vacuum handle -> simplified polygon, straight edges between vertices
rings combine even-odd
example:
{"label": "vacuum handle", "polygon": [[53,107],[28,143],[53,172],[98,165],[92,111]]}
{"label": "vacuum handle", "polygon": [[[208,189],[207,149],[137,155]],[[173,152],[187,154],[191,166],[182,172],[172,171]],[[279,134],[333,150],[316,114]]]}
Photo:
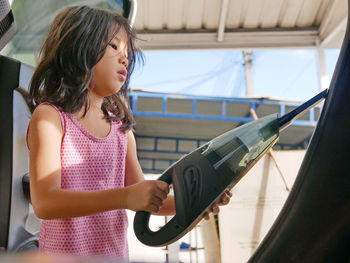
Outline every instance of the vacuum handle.
{"label": "vacuum handle", "polygon": [[[150,230],[149,226],[150,213],[146,212],[136,212],[134,220],[134,232],[138,239],[143,243],[150,246],[163,246],[171,243],[177,240],[183,236],[195,226],[202,218],[204,214],[224,191],[232,178],[231,172],[226,174],[229,174],[227,183],[213,167],[212,163],[198,151],[193,151],[168,168],[158,179],[173,185],[176,214],[169,222],[157,231]],[[215,185],[219,182],[219,187]]]}
{"label": "vacuum handle", "polygon": [[[165,225],[157,231],[152,231],[149,227],[149,222],[151,214],[145,211],[137,211],[134,220],[134,230],[135,234],[140,241],[145,244],[151,246],[163,246],[173,242],[171,241],[181,234],[184,230],[184,228],[177,224],[177,219],[176,215]],[[172,185],[172,165],[164,174],[157,179],[165,182]]]}

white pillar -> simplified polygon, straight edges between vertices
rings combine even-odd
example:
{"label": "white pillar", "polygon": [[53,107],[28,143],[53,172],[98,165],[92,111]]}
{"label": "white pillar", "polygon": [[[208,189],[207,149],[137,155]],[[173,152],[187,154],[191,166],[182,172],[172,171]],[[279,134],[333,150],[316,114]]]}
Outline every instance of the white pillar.
{"label": "white pillar", "polygon": [[318,43],[317,48],[317,58],[318,68],[319,86],[319,90],[321,91],[329,87],[329,80],[326,67],[326,61],[324,48],[320,45]]}
{"label": "white pillar", "polygon": [[252,68],[252,63],[251,52],[249,51],[243,51],[245,64],[245,68],[246,86],[246,96],[248,97],[252,97],[254,93],[253,85]]}
{"label": "white pillar", "polygon": [[168,261],[166,262],[173,263],[178,263],[180,260],[179,256],[180,250],[180,246],[179,242],[175,242],[173,243],[168,245]]}
{"label": "white pillar", "polygon": [[218,42],[222,42],[224,38],[225,25],[228,8],[228,0],[222,0],[221,8],[220,19],[218,29],[218,38],[217,40]]}

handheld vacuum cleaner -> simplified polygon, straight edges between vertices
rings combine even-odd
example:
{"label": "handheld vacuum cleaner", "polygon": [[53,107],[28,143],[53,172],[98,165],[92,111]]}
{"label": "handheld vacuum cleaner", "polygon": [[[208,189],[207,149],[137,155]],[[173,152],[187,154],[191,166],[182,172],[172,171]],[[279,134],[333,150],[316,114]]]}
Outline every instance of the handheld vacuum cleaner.
{"label": "handheld vacuum cleaner", "polygon": [[173,185],[175,202],[176,214],[170,221],[157,231],[152,231],[149,226],[150,213],[142,211],[136,213],[134,221],[134,230],[137,237],[142,243],[151,246],[164,246],[174,242],[183,236],[193,228],[203,217],[205,213],[209,211],[214,202],[217,202],[225,191],[234,187],[239,181],[254,165],[278,140],[279,136],[279,132],[289,126],[292,121],[326,97],[329,90],[325,90],[290,112],[280,117],[276,113],[246,124],[231,130],[213,139],[185,156],[169,167],[163,173],[158,179]]}

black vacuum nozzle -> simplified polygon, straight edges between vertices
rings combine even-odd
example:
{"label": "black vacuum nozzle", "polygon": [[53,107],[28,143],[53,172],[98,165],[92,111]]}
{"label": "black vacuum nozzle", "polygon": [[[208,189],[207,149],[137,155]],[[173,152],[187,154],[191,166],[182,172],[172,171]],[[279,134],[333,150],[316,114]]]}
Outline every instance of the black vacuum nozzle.
{"label": "black vacuum nozzle", "polygon": [[299,106],[297,108],[290,112],[284,115],[279,118],[279,123],[280,131],[284,130],[287,127],[291,124],[291,122],[297,118],[306,111],[308,110],[320,102],[327,97],[328,93],[328,89],[325,89],[320,93],[306,102]]}

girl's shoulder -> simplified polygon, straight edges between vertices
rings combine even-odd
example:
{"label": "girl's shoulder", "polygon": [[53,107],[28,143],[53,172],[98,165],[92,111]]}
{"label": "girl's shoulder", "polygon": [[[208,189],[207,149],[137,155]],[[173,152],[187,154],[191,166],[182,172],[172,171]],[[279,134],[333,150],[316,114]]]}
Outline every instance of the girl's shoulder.
{"label": "girl's shoulder", "polygon": [[55,117],[53,116],[59,117],[59,107],[53,105],[48,103],[43,103],[39,105],[35,108],[35,109],[32,115],[32,118],[36,116],[39,117],[45,117],[46,114],[49,117]]}
{"label": "girl's shoulder", "polygon": [[58,127],[63,134],[63,130],[61,117],[61,113],[58,107],[48,103],[42,103],[36,107],[32,115],[30,123],[31,125],[35,125],[35,123],[44,121],[45,123],[52,124],[56,127]]}
{"label": "girl's shoulder", "polygon": [[59,112],[55,108],[48,104],[43,104],[36,107],[32,115],[28,126],[26,139],[27,143],[27,146],[29,150],[35,145],[42,145],[40,141],[44,142],[48,142],[59,141],[61,140],[64,133],[64,131],[61,120]]}
{"label": "girl's shoulder", "polygon": [[43,103],[39,105],[38,105],[33,112],[32,117],[32,118],[36,116],[41,117],[45,117],[45,115],[52,118],[53,117],[54,119],[60,116],[60,109],[59,107],[49,103]]}

